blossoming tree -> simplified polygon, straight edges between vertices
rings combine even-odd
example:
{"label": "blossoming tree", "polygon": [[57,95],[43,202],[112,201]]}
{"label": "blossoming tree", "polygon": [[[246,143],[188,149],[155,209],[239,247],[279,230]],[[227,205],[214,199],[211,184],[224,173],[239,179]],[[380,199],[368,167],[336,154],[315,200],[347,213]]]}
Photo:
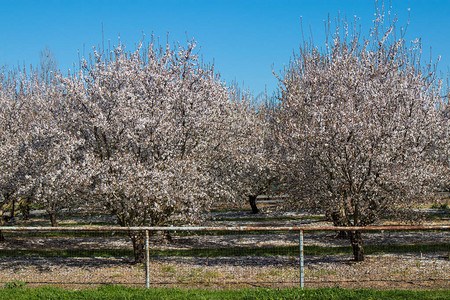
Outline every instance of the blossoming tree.
{"label": "blossoming tree", "polygon": [[230,129],[231,135],[225,148],[221,153],[221,157],[215,161],[220,163],[222,172],[220,176],[227,179],[230,190],[234,192],[234,199],[246,198],[254,214],[259,212],[256,201],[257,196],[262,195],[270,195],[274,186],[278,181],[277,164],[274,158],[274,151],[276,151],[275,142],[272,130],[272,123],[273,111],[268,99],[254,99],[250,93],[241,91],[238,88],[234,87],[232,94],[233,113],[235,121]]}
{"label": "blossoming tree", "polygon": [[[93,63],[84,62],[84,70],[70,80],[66,80],[66,91],[69,105],[72,109],[72,130],[84,139],[88,150],[84,167],[91,177],[91,187],[95,190],[95,198],[116,216],[121,226],[165,226],[175,214],[190,223],[198,221],[201,210],[208,207],[210,203],[224,191],[219,183],[213,180],[208,168],[211,160],[221,148],[231,121],[227,88],[220,83],[212,67],[206,67],[199,63],[197,55],[193,53],[195,46],[194,41],[186,46],[158,47],[152,43],[147,47],[140,46],[135,52],[127,52],[122,44],[115,48],[109,58],[96,53]],[[131,234],[137,262],[143,260],[143,236]]]}
{"label": "blossoming tree", "polygon": [[[365,40],[358,31],[350,28],[344,23],[330,37],[323,52],[314,45],[305,43],[280,79],[281,94],[280,98],[279,135],[285,154],[282,159],[289,182],[289,195],[298,206],[325,213],[333,219],[335,225],[346,226],[365,226],[375,222],[384,214],[403,213],[402,218],[409,221],[412,207],[427,198],[429,191],[436,186],[436,180],[443,179],[442,166],[433,159],[436,150],[448,143],[448,139],[438,139],[444,130],[448,132],[437,109],[441,100],[439,83],[432,68],[421,68],[420,46],[417,41],[408,47],[403,37],[396,38],[395,22],[387,25],[381,13],[375,21],[369,37]],[[349,233],[355,260],[360,261],[364,259],[361,233],[353,231]]]}
{"label": "blossoming tree", "polygon": [[[27,123],[23,120],[25,115],[23,112],[25,104],[22,97],[18,97],[20,90],[17,85],[18,79],[16,74],[6,74],[2,72],[0,75],[0,225],[3,225],[16,214],[17,199],[16,195],[24,179],[24,175],[20,158],[20,151],[21,147],[24,143],[25,139],[21,133],[24,131],[22,126]],[[4,239],[0,232],[0,240]]]}

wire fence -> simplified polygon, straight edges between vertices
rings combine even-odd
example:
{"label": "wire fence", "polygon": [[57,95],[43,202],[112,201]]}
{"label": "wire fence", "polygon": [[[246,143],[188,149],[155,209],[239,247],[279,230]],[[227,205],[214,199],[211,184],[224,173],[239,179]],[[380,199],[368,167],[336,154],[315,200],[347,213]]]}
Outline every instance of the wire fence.
{"label": "wire fence", "polygon": [[[5,239],[0,245],[0,281],[3,285],[24,283],[30,286],[50,285],[68,288],[77,288],[107,284],[117,284],[131,286],[160,287],[160,286],[229,288],[255,286],[274,287],[313,287],[333,286],[367,288],[448,288],[450,270],[448,226],[382,226],[360,227],[160,227],[97,227],[0,227]],[[352,249],[347,239],[336,238],[336,231],[364,231],[365,259],[362,263],[353,261]],[[135,263],[133,244],[129,236],[137,233],[143,237],[144,263]]]}

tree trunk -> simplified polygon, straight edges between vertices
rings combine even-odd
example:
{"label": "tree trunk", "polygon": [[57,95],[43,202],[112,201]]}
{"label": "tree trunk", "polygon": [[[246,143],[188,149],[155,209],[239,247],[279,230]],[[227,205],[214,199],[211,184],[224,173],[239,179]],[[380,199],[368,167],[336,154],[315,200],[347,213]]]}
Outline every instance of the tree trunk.
{"label": "tree trunk", "polygon": [[[5,240],[5,239],[3,235],[2,231],[0,231],[0,242],[6,241]],[[0,218],[0,226],[4,226],[6,222],[5,221],[3,218]]]}
{"label": "tree trunk", "polygon": [[27,199],[23,202],[22,203],[20,207],[20,210],[22,214],[23,219],[25,220],[29,220],[30,218],[30,203],[28,199]]}
{"label": "tree trunk", "polygon": [[53,212],[49,212],[49,216],[52,228],[53,227],[57,227],[58,225],[57,221],[56,212],[52,211]]}
{"label": "tree trunk", "polygon": [[130,232],[129,234],[132,241],[134,254],[134,263],[144,263],[145,261],[145,234],[142,232]]}
{"label": "tree trunk", "polygon": [[357,261],[364,261],[364,252],[361,233],[360,231],[351,231],[349,232],[351,244],[353,250],[354,260]]}
{"label": "tree trunk", "polygon": [[173,240],[171,235],[169,231],[163,231],[163,241],[166,243],[171,243]]}
{"label": "tree trunk", "polygon": [[[340,214],[336,212],[334,212],[329,215],[329,219],[332,221],[334,226],[344,226],[342,220],[342,218]],[[349,238],[348,231],[338,231],[337,230],[335,238],[345,239]]]}
{"label": "tree trunk", "polygon": [[252,195],[248,196],[249,198],[249,203],[251,207],[252,211],[253,214],[257,214],[259,213],[259,209],[257,208],[256,201],[257,196]]}
{"label": "tree trunk", "polygon": [[335,237],[339,239],[346,239],[350,236],[348,236],[348,231],[337,231]]}

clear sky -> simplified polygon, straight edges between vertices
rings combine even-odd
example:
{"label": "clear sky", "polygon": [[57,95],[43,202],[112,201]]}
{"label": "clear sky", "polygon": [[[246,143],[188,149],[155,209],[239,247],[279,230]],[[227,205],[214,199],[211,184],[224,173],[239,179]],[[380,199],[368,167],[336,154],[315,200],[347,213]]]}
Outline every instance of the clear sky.
{"label": "clear sky", "polygon": [[[61,71],[73,68],[73,64],[78,62],[78,51],[89,53],[93,47],[102,44],[102,23],[105,44],[118,45],[118,35],[129,50],[133,50],[144,32],[147,36],[153,33],[165,43],[168,32],[170,41],[179,41],[183,44],[193,37],[197,42],[204,61],[214,62],[215,68],[227,83],[235,81],[257,95],[267,89],[270,95],[277,88],[277,80],[272,72],[280,73],[302,41],[300,21],[302,17],[305,37],[309,36],[310,25],[314,42],[320,47],[324,40],[324,21],[328,15],[335,17],[339,11],[341,16],[359,16],[363,34],[367,33],[373,19],[375,5],[373,0],[207,0],[150,0],[146,1],[104,0],[46,1],[0,0],[0,66],[38,65],[40,51],[46,47],[53,51]],[[450,66],[450,0],[391,0],[392,11],[398,15],[400,25],[406,24],[410,7],[411,22],[408,28],[407,40],[422,38],[424,56],[429,57],[431,45],[433,61],[442,56],[439,69],[446,76]]]}

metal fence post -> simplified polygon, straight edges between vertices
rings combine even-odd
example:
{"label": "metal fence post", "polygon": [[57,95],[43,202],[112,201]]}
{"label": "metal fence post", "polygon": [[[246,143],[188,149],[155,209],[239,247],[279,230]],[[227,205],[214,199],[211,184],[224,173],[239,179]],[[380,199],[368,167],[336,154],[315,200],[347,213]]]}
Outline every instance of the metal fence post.
{"label": "metal fence post", "polygon": [[303,230],[300,230],[299,237],[299,257],[300,263],[299,261],[300,267],[300,286],[303,290],[304,286],[304,254],[303,235]]}
{"label": "metal fence post", "polygon": [[145,230],[145,248],[146,270],[146,288],[149,289],[150,287],[150,272],[149,259],[150,261],[149,254],[149,231],[147,230]]}

